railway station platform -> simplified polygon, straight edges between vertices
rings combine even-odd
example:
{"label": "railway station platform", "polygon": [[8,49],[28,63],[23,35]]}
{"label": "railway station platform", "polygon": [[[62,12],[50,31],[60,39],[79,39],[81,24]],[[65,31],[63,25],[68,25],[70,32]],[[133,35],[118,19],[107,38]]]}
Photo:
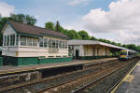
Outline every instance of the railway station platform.
{"label": "railway station platform", "polygon": [[81,65],[90,64],[94,64],[102,62],[106,62],[110,61],[117,60],[117,58],[104,58],[100,59],[88,60],[74,60],[70,62],[66,62],[54,63],[48,64],[50,63],[46,64],[33,65],[23,66],[0,66],[0,75],[7,74],[20,73],[18,72],[32,71],[44,69],[49,69],[54,68],[65,67],[72,66]]}
{"label": "railway station platform", "polygon": [[140,93],[140,61],[135,65],[136,66],[131,69],[131,70],[123,79],[118,85],[118,87],[117,85],[111,93]]}

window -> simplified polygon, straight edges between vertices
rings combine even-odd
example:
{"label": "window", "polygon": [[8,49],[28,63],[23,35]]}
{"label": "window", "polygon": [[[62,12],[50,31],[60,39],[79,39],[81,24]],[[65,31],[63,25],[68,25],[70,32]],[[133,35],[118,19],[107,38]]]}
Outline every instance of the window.
{"label": "window", "polygon": [[8,36],[10,37],[10,46],[12,46],[12,42],[13,36],[12,35]]}
{"label": "window", "polygon": [[33,46],[37,46],[38,42],[38,39],[33,39]]}
{"label": "window", "polygon": [[67,42],[66,41],[62,41],[50,39],[44,39],[44,41],[42,37],[40,40],[40,45],[39,43],[40,47],[44,47],[44,48],[48,47],[51,48],[67,48]]}
{"label": "window", "polygon": [[5,47],[6,45],[7,47],[7,36],[4,36],[4,43],[3,41]]}
{"label": "window", "polygon": [[31,46],[33,45],[33,39],[31,38],[27,38],[27,42],[28,44],[26,45]]}
{"label": "window", "polygon": [[12,41],[13,47],[15,45],[15,41],[16,35],[13,35],[13,41],[12,39],[13,43]]}
{"label": "window", "polygon": [[7,36],[7,46],[9,46],[9,36]]}
{"label": "window", "polygon": [[19,35],[16,35],[16,45],[18,45],[19,41]]}
{"label": "window", "polygon": [[39,45],[40,47],[44,47],[44,45],[43,38],[40,38]]}
{"label": "window", "polygon": [[55,40],[52,40],[52,48],[55,48]]}
{"label": "window", "polygon": [[67,43],[68,42],[64,41],[64,48],[67,48]]}
{"label": "window", "polygon": [[59,41],[59,48],[67,48],[67,42],[65,41]]}
{"label": "window", "polygon": [[29,37],[21,37],[20,40],[21,45],[24,46],[37,46],[38,44],[38,39]]}
{"label": "window", "polygon": [[26,37],[21,37],[20,40],[20,45],[25,46],[26,46]]}
{"label": "window", "polygon": [[48,40],[46,39],[44,39],[44,47],[48,47]]}
{"label": "window", "polygon": [[10,36],[7,35],[3,36],[3,44],[4,46],[8,46],[9,44],[9,37]]}
{"label": "window", "polygon": [[59,47],[62,48],[63,42],[61,40],[59,43]]}
{"label": "window", "polygon": [[56,48],[58,48],[59,41],[57,39],[56,42]]}
{"label": "window", "polygon": [[52,48],[52,40],[50,40],[48,41],[49,47],[50,48]]}
{"label": "window", "polygon": [[64,41],[62,41],[62,48],[64,48]]}
{"label": "window", "polygon": [[14,46],[15,42],[15,35],[10,35],[10,45],[13,46]]}

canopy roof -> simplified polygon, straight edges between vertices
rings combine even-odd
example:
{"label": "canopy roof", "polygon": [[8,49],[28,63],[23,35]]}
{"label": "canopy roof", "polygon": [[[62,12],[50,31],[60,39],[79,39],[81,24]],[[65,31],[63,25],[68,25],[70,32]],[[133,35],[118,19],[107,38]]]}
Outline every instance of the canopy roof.
{"label": "canopy roof", "polygon": [[122,47],[117,46],[110,44],[98,41],[94,40],[69,40],[68,43],[68,45],[100,45],[108,47],[115,49],[122,50],[128,50],[130,52],[137,52],[133,50],[132,50]]}

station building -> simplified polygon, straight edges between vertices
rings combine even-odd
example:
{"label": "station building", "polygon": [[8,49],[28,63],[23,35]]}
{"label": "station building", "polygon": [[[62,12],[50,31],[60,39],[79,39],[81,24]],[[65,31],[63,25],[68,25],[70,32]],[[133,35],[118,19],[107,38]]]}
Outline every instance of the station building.
{"label": "station building", "polygon": [[117,52],[115,51],[120,51],[120,50],[125,48],[121,47],[120,47],[113,45],[98,41],[94,40],[69,40],[68,43],[69,47],[70,51],[69,49],[71,55],[75,58],[78,59],[92,59],[104,57],[109,57],[113,55],[111,54]]}
{"label": "station building", "polygon": [[71,61],[72,58],[68,55],[68,47],[67,43],[68,37],[65,35],[59,32],[47,30],[44,28],[42,28],[25,24],[20,23],[12,21],[8,21],[6,25],[4,27],[2,31],[3,37],[3,47],[2,54],[4,57],[4,64],[19,65],[38,64],[50,62],[60,62]]}

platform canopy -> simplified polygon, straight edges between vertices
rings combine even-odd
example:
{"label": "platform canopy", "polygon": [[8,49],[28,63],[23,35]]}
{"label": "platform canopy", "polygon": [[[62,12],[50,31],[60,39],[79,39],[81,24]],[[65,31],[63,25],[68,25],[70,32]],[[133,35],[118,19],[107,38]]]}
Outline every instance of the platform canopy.
{"label": "platform canopy", "polygon": [[104,46],[115,49],[122,50],[128,50],[130,52],[136,52],[136,51],[122,47],[117,46],[110,44],[99,41],[95,40],[69,40],[68,43],[68,45],[100,45]]}

